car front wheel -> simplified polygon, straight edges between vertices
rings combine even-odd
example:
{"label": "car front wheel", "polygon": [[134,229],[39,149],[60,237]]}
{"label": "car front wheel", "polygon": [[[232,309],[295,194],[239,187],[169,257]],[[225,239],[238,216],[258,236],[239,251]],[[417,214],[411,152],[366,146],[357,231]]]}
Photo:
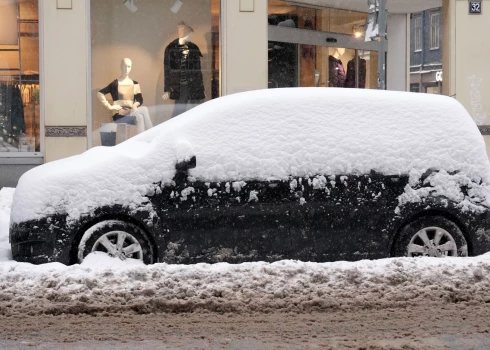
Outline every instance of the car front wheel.
{"label": "car front wheel", "polygon": [[468,249],[467,242],[460,228],[453,222],[441,216],[429,216],[416,219],[402,228],[394,247],[394,255],[399,257],[401,256],[416,257],[420,256],[433,257],[445,257],[468,256]]}
{"label": "car front wheel", "polygon": [[130,258],[140,260],[146,264],[150,264],[154,262],[154,255],[152,246],[143,230],[137,226],[133,224],[118,220],[107,220],[98,223],[86,231],[82,237],[78,245],[77,256],[78,263],[81,263],[87,255],[93,252],[103,252],[108,254],[109,256],[123,260]]}

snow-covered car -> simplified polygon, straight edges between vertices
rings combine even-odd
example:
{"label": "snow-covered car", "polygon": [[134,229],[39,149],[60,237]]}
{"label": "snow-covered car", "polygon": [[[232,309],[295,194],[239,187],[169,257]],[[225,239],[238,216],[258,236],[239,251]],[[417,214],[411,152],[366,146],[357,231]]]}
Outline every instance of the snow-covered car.
{"label": "snow-covered car", "polygon": [[14,260],[34,263],[57,262],[68,264],[80,262],[91,252],[100,251],[115,257],[140,259],[147,263],[161,262],[174,263],[268,261],[287,259],[319,261],[373,259],[394,256],[427,256],[436,257],[478,255],[490,250],[489,212],[490,200],[490,168],[482,136],[466,110],[456,101],[448,97],[396,92],[324,88],[291,88],[247,92],[223,97],[206,103],[114,147],[96,147],[80,155],[39,166],[23,175],[15,191],[11,215],[10,238]]}

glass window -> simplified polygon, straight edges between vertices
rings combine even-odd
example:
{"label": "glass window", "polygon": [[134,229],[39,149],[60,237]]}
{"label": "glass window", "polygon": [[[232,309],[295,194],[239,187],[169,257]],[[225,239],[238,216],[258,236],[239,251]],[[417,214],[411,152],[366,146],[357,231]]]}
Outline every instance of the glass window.
{"label": "glass window", "polygon": [[433,85],[431,86],[426,86],[425,91],[426,89],[426,93],[431,94],[440,94],[440,90],[439,86]]}
{"label": "glass window", "polygon": [[440,14],[439,12],[435,12],[430,14],[430,41],[431,49],[438,49],[440,45]]}
{"label": "glass window", "polygon": [[11,157],[13,152],[40,152],[40,126],[39,49],[38,0],[15,0],[0,2],[0,154],[8,152]]}
{"label": "glass window", "polygon": [[[338,47],[320,46],[311,40],[306,40],[300,44],[287,42],[269,41],[269,88],[288,87],[327,87],[378,88],[378,53],[374,51],[367,51],[354,48],[344,48],[339,42]],[[363,42],[364,28],[367,17],[367,13],[328,8],[312,8],[300,6],[291,1],[269,0],[268,22],[270,26],[305,29],[326,32],[344,34],[359,38],[359,48]]]}
{"label": "glass window", "polygon": [[414,83],[410,84],[410,92],[416,92],[416,93],[420,92],[420,84],[418,83]]}
{"label": "glass window", "polygon": [[91,0],[92,94],[92,145],[114,145],[182,113],[203,102],[220,96],[220,0],[148,0],[136,2],[126,1]]}
{"label": "glass window", "polygon": [[269,88],[296,87],[338,87],[378,89],[377,79],[378,71],[378,52],[342,48],[295,44],[270,41],[269,46]]}
{"label": "glass window", "polygon": [[367,13],[358,12],[338,9],[326,8],[320,9],[297,6],[294,2],[279,0],[269,0],[269,8],[268,12],[269,16],[269,25],[273,25],[296,28],[353,35],[359,37],[364,35],[364,27],[367,17]]}
{"label": "glass window", "polygon": [[422,16],[419,15],[414,18],[414,50],[417,51],[421,51],[422,49]]}

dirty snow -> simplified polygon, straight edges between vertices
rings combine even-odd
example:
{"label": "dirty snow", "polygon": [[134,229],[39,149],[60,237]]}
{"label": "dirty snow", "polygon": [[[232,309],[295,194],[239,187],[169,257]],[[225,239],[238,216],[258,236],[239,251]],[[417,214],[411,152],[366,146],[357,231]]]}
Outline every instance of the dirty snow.
{"label": "dirty snow", "polygon": [[0,262],[12,259],[9,241],[8,234],[10,215],[12,199],[14,194],[15,189],[11,188],[2,188],[0,191]]}
{"label": "dirty snow", "polygon": [[[444,169],[449,173],[459,171],[459,175],[476,182],[490,183],[490,170],[483,139],[475,124],[463,106],[450,97],[387,91],[325,88],[288,88],[245,92],[212,100],[112,148],[96,147],[80,155],[42,165],[26,173],[20,180],[14,197],[12,219],[15,223],[65,211],[71,221],[101,206],[119,204],[134,210],[147,201],[145,195],[154,191],[154,183],[171,181],[174,175],[176,162],[196,155],[197,167],[189,172],[196,179],[206,182],[246,181],[252,179],[287,179],[288,175],[296,176],[368,173],[372,170],[385,174],[421,174],[429,168]],[[482,198],[484,205],[488,204],[488,198]]]}
{"label": "dirty snow", "polygon": [[223,312],[257,312],[288,311],[303,312],[333,310],[353,310],[408,307],[425,303],[439,304],[464,302],[468,304],[484,305],[490,301],[490,254],[469,258],[415,258],[397,258],[372,261],[321,263],[290,261],[246,263],[234,265],[225,263],[213,264],[179,265],[158,264],[147,266],[138,261],[130,259],[123,261],[111,258],[103,253],[94,253],[88,256],[81,265],[66,266],[58,263],[53,263],[37,266],[10,260],[8,249],[8,213],[13,189],[2,189],[0,193],[0,257],[0,315],[27,314],[31,315],[115,312],[142,313],[161,312],[186,312],[203,310]]}

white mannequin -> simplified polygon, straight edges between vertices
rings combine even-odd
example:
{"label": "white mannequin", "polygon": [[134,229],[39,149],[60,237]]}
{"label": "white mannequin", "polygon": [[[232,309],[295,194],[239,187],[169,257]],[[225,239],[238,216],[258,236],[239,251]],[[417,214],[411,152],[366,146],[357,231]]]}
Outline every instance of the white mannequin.
{"label": "white mannequin", "polygon": [[[140,103],[138,101],[126,100],[120,101],[111,105],[107,100],[104,94],[100,92],[97,92],[97,97],[106,108],[111,111],[118,112],[122,110],[124,105],[126,107],[131,107],[131,112],[128,114],[136,117],[136,122],[137,132],[140,133],[152,127],[153,127],[152,123],[150,118],[148,109],[145,107],[140,107]],[[121,76],[117,79],[119,86],[127,86],[134,85],[133,80],[129,78],[129,74],[132,69],[132,63],[131,59],[127,58],[123,58],[121,61]]]}
{"label": "white mannequin", "polygon": [[[181,38],[179,38],[179,45],[183,45],[191,41],[192,36],[192,32]],[[170,98],[170,94],[169,92],[165,92],[162,96],[163,101],[164,100],[168,100]],[[187,49],[183,52],[186,54],[190,53],[189,52]]]}

